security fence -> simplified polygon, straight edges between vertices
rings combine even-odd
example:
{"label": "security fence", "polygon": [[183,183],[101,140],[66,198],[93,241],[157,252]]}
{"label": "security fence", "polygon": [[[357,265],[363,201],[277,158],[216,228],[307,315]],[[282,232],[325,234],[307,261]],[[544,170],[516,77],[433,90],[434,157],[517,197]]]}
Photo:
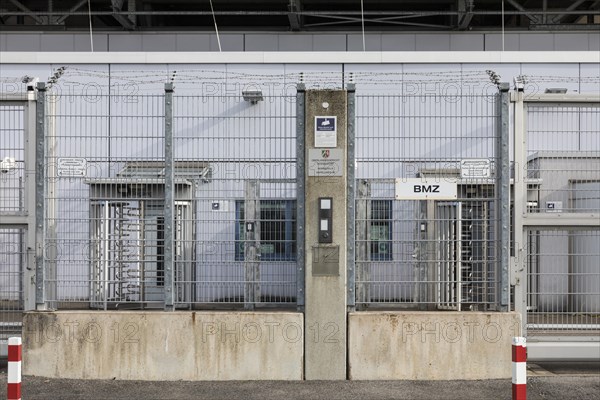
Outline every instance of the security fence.
{"label": "security fence", "polygon": [[[27,150],[27,143],[33,143],[32,132],[35,133],[34,125],[35,97],[26,93],[5,95],[0,97],[0,343],[4,344],[8,337],[20,333],[21,329],[22,313],[26,306],[26,299],[24,285],[27,279],[31,279],[31,274],[25,274],[33,269],[33,258],[31,254],[35,219],[32,212],[36,205],[30,200],[35,189],[32,171],[34,164],[33,152]],[[28,306],[32,306],[31,301]]]}
{"label": "security fence", "polygon": [[392,305],[423,309],[471,310],[491,310],[501,307],[500,289],[502,277],[498,231],[502,215],[499,205],[500,161],[498,153],[501,136],[499,125],[499,95],[462,95],[458,96],[426,95],[359,95],[357,99],[356,169],[356,303],[358,308],[376,305]]}
{"label": "security fence", "polygon": [[241,95],[215,96],[174,96],[171,88],[165,94],[121,95],[99,95],[91,101],[86,95],[66,94],[47,96],[46,164],[44,278],[46,303],[53,308],[125,309],[209,306],[239,306],[296,305],[297,226],[295,96],[275,96],[247,101]]}
{"label": "security fence", "polygon": [[[17,326],[19,313],[37,296],[50,307],[98,309],[301,306],[303,247],[302,164],[297,95],[261,95],[257,92],[217,95],[178,94],[171,89],[164,93],[125,95],[46,94],[38,124],[45,139],[42,190],[36,191],[27,166],[27,148],[36,120],[31,121],[31,101],[5,101],[0,104],[3,173],[0,177],[0,233],[2,328],[7,332]],[[360,94],[356,96],[354,273],[349,287],[356,291],[352,299],[359,309],[378,306],[427,310],[505,310],[508,305],[508,275],[505,242],[508,195],[508,110],[506,93],[473,95]],[[600,204],[600,114],[597,99],[583,96],[527,96],[515,91],[515,157],[513,169],[513,275],[515,309],[529,313],[528,332],[597,330],[599,287],[592,285],[600,276],[597,250]],[[37,224],[32,223],[36,213],[43,217],[41,262],[34,263]],[[28,299],[22,285],[26,278],[42,283]],[[34,276],[36,265],[44,265],[44,271]],[[34,207],[35,192],[43,207]]]}

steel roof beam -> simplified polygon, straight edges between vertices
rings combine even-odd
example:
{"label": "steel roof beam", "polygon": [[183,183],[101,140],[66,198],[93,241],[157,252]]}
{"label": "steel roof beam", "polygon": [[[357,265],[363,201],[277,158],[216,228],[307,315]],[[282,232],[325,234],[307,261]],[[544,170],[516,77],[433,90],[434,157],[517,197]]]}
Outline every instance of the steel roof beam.
{"label": "steel roof beam", "polygon": [[474,15],[473,13],[474,7],[474,0],[458,0],[458,8],[460,13],[465,13],[459,17],[458,29],[463,30],[467,29],[469,27],[471,22]]}
{"label": "steel roof beam", "polygon": [[301,18],[299,14],[301,10],[301,5],[299,0],[291,0],[288,6],[289,10],[288,17],[291,30],[296,31],[300,30],[302,26]]}
{"label": "steel roof beam", "polygon": [[[523,6],[516,2],[516,0],[508,0],[506,1],[510,4],[515,8],[520,11],[530,19],[534,24],[538,24],[541,23],[541,19],[537,16],[527,12],[527,11]],[[545,15],[546,13],[547,12],[542,13]]]}
{"label": "steel roof beam", "polygon": [[125,13],[122,12],[122,9],[124,2],[123,0],[111,0],[111,4],[113,12],[113,16],[125,29],[130,30],[135,30],[135,24],[127,17]]}
{"label": "steel roof beam", "polygon": [[[571,11],[576,9],[587,0],[578,0],[565,9],[567,11]],[[551,22],[556,23],[560,23],[563,18],[567,16],[565,15],[558,15],[553,18],[552,18]]]}
{"label": "steel roof beam", "polygon": [[74,11],[76,11],[84,5],[87,4],[87,0],[81,0],[80,2],[76,4],[64,15],[56,20],[57,24],[62,24],[67,18],[71,16]]}
{"label": "steel roof beam", "polygon": [[[413,22],[406,22],[396,21],[399,19],[405,19],[409,17],[388,17],[386,18],[364,19],[365,22],[371,22],[383,24],[394,25],[409,26],[424,27],[440,29],[447,29],[451,26],[444,25],[423,23]],[[347,24],[355,22],[361,22],[363,19],[354,17],[332,16],[327,16],[321,15],[318,17],[334,19],[339,21],[335,21],[318,23],[305,24],[304,27],[310,27],[334,25],[338,25]],[[411,19],[417,16],[410,16]]]}
{"label": "steel roof beam", "polygon": [[44,23],[43,19],[36,15],[32,11],[17,0],[8,0],[19,9],[35,20],[37,24],[44,24]]}
{"label": "steel roof beam", "polygon": [[[167,10],[157,11],[104,11],[92,10],[91,15],[96,16],[118,15],[129,16],[212,16],[210,11],[191,10],[183,11],[171,11]],[[444,16],[458,16],[461,14],[457,11],[448,10],[446,11],[369,11],[364,14],[376,16],[399,17]],[[521,15],[530,15],[533,13],[540,15],[600,15],[600,10],[593,10],[575,10],[569,11],[563,10],[535,11],[505,10],[504,15],[508,16]],[[287,16],[289,11],[234,11],[215,11],[214,14],[218,16]],[[17,11],[1,10],[0,16],[64,16],[64,11],[53,12],[39,11]],[[346,10],[348,11],[301,11],[297,13],[302,16],[316,17],[334,15],[342,16],[347,15],[355,15],[359,17],[361,15],[360,11]],[[472,15],[478,15],[499,16],[503,13],[499,10],[473,10]],[[89,11],[74,11],[71,15],[87,16]],[[16,0],[7,0],[13,2],[19,2]],[[538,16],[531,15],[535,18]]]}

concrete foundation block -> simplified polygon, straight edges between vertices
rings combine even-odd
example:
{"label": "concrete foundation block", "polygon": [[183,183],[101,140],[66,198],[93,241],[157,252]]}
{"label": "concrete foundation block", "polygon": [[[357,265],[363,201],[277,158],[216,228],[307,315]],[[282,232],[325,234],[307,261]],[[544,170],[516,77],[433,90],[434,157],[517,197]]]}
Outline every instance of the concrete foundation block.
{"label": "concrete foundation block", "polygon": [[303,314],[290,312],[141,312],[66,311],[62,312],[27,312],[24,317],[23,344],[24,357],[23,374],[55,378],[88,379],[155,380],[298,380],[303,379]]}
{"label": "concrete foundation block", "polygon": [[511,341],[513,336],[519,336],[520,328],[520,315],[516,313],[452,312],[369,312],[350,313],[349,318],[349,377],[354,380],[410,380],[503,379],[511,378]]}

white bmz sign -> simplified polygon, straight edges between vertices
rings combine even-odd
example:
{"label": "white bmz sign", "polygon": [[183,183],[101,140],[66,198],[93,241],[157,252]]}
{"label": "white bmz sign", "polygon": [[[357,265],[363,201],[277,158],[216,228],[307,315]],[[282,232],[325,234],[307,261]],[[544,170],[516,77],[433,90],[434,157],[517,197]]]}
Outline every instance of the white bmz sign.
{"label": "white bmz sign", "polygon": [[398,200],[453,200],[457,199],[457,183],[445,181],[441,178],[396,178],[395,197]]}

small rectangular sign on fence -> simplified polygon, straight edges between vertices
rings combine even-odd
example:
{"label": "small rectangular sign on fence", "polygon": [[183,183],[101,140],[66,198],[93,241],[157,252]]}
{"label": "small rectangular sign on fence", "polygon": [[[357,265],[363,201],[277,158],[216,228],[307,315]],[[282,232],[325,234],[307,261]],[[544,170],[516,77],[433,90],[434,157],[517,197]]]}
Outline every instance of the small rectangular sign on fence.
{"label": "small rectangular sign on fence", "polygon": [[491,168],[489,159],[463,159],[460,164],[461,176],[462,179],[491,178]]}
{"label": "small rectangular sign on fence", "polygon": [[457,184],[453,182],[448,182],[441,179],[433,179],[427,180],[424,178],[397,178],[395,186],[395,198],[398,200],[453,200],[457,199]]}
{"label": "small rectangular sign on fence", "polygon": [[85,177],[87,168],[87,162],[85,158],[58,158],[57,167],[57,175],[60,177]]}

